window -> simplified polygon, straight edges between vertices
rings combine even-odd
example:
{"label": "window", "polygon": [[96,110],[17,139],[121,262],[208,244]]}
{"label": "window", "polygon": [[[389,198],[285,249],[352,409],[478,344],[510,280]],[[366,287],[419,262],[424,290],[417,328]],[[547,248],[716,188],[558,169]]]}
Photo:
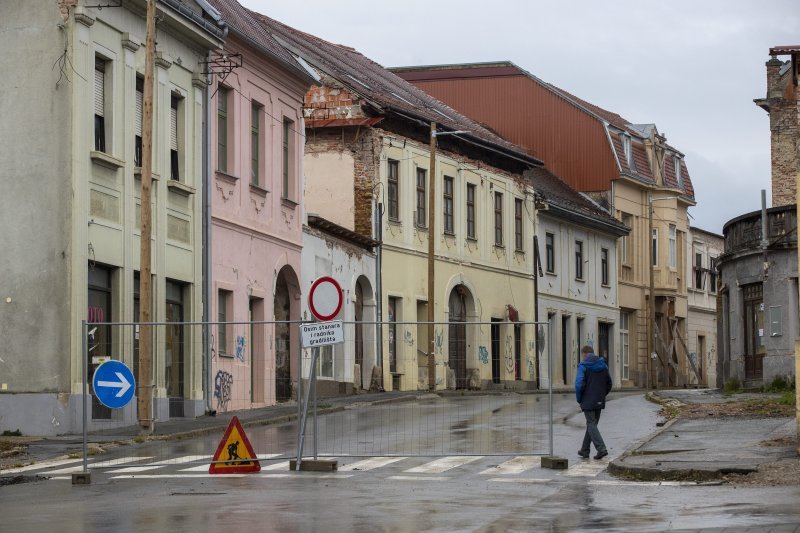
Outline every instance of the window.
{"label": "window", "polygon": [[620,351],[622,379],[629,379],[629,354],[630,336],[629,338],[630,326],[632,313],[623,311],[620,312]]}
{"label": "window", "polygon": [[399,220],[399,161],[393,160],[388,160],[388,216],[390,220]]}
{"label": "window", "polygon": [[94,101],[94,150],[102,152],[106,152],[106,132],[105,109],[106,105],[105,96],[107,62],[99,57],[95,59]]}
{"label": "window", "polygon": [[717,257],[711,257],[709,267],[709,292],[713,293],[717,292]]}
{"label": "window", "polygon": [[443,219],[444,233],[454,235],[453,208],[453,193],[454,181],[453,177],[444,176],[443,183]]}
{"label": "window", "polygon": [[283,125],[283,142],[282,163],[283,187],[282,198],[287,199],[291,199],[294,185],[293,181],[294,175],[294,161],[295,157],[294,150],[294,123],[291,119],[284,118]]}
{"label": "window", "polygon": [[178,126],[179,118],[179,106],[182,99],[174,94],[171,97],[170,122],[170,150],[171,172],[171,180],[180,180],[179,147],[179,130]]}
{"label": "window", "polygon": [[677,183],[679,188],[683,188],[683,179],[681,169],[681,160],[679,156],[674,156],[673,161]]}
{"label": "window", "polygon": [[495,245],[503,247],[503,194],[495,191],[494,200],[494,218],[495,240]]}
{"label": "window", "polygon": [[609,285],[609,264],[608,249],[604,248],[601,248],[601,281],[602,285],[607,286]]}
{"label": "window", "polygon": [[399,298],[390,296],[388,299],[388,335],[389,357],[389,369],[391,373],[397,372],[397,326],[399,307]]}
{"label": "window", "polygon": [[[87,318],[88,323],[105,323],[113,321],[112,310],[112,286],[113,270],[97,265],[90,265],[88,271]],[[100,363],[107,359],[112,359],[115,351],[112,343],[114,330],[111,325],[105,324],[90,325],[87,329],[87,348],[91,356],[87,362],[87,375],[91,377]],[[112,410],[100,403],[96,395],[92,395],[92,418],[99,419],[112,419]]]}
{"label": "window", "polygon": [[262,115],[262,106],[256,102],[251,102],[251,184],[259,186],[261,182],[261,159],[262,149],[260,124]]}
{"label": "window", "polygon": [[633,223],[633,216],[626,213],[621,213],[621,222],[630,229],[630,233],[621,238],[620,252],[623,265],[632,265],[632,255]]}
{"label": "window", "polygon": [[333,350],[333,345],[325,345],[320,347],[317,365],[318,367],[318,376],[321,378],[334,378],[334,373]]}
{"label": "window", "polygon": [[134,166],[141,167],[142,163],[142,141],[143,119],[143,91],[144,81],[142,77],[136,76],[135,101],[135,115],[134,119],[135,131],[134,162]]}
{"label": "window", "polygon": [[670,223],[669,228],[669,251],[668,266],[671,268],[675,268],[677,265],[677,256],[676,233],[676,226]]}
{"label": "window", "polygon": [[476,186],[473,184],[467,184],[466,212],[467,226],[467,238],[472,239],[476,239],[476,223],[475,216],[476,212],[475,207],[475,196]]}
{"label": "window", "polygon": [[426,213],[426,169],[417,168],[416,173],[416,225],[419,227],[426,227],[427,220]]}
{"label": "window", "polygon": [[222,355],[232,356],[232,351],[230,350],[229,337],[228,333],[232,325],[225,323],[230,320],[232,311],[232,292],[224,289],[218,289],[218,325],[217,330],[218,334],[217,345],[219,354]]}
{"label": "window", "polygon": [[653,227],[652,234],[651,258],[652,266],[658,266],[658,229]]}
{"label": "window", "polygon": [[626,162],[629,167],[632,167],[633,158],[632,156],[631,137],[627,134],[623,134],[623,148]]}
{"label": "window", "polygon": [[694,267],[695,273],[695,288],[702,290],[703,288],[703,278],[702,257],[702,253],[696,252],[695,255],[695,263]]}
{"label": "window", "polygon": [[546,271],[549,273],[555,273],[555,256],[554,243],[555,241],[553,233],[546,233]]}
{"label": "window", "polygon": [[523,203],[521,199],[515,199],[515,213],[514,217],[515,223],[515,251],[523,251],[523,216],[522,218]]}
{"label": "window", "polygon": [[230,90],[219,85],[217,96],[218,107],[217,122],[217,139],[218,143],[217,158],[217,169],[223,172],[228,172],[228,102]]}
{"label": "window", "polygon": [[576,267],[575,265],[576,272],[575,276],[577,280],[583,280],[583,242],[575,240],[575,255]]}

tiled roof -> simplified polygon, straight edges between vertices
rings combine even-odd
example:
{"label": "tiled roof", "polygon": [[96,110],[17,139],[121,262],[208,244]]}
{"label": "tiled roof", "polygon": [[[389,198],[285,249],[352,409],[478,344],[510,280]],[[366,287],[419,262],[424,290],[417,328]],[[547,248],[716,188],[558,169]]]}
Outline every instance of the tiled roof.
{"label": "tiled roof", "polygon": [[393,111],[426,122],[435,122],[444,129],[452,131],[461,130],[470,132],[459,136],[501,151],[534,166],[542,163],[528,154],[521,148],[495,134],[414,86],[352,48],[332,43],[290,27],[266,16],[250,11],[252,17],[258,20],[264,30],[277,38],[279,42],[321,71],[334,78],[350,91],[359,95],[375,105],[382,112]]}
{"label": "tiled roof", "polygon": [[227,24],[230,30],[249,40],[254,44],[291,69],[298,71],[305,77],[310,76],[306,70],[291,53],[287,50],[268,32],[263,28],[249,10],[240,5],[236,0],[207,0],[214,8],[218,10],[223,19]]}
{"label": "tiled roof", "polygon": [[606,211],[567,184],[544,167],[538,167],[525,172],[525,177],[530,180],[535,191],[540,195],[550,204],[579,215],[590,222],[602,224],[619,233],[628,233],[627,227],[615,219]]}

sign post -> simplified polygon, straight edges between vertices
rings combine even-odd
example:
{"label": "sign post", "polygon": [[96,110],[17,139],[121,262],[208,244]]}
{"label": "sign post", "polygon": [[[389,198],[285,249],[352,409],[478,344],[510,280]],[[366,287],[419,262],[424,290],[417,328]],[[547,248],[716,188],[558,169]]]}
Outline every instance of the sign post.
{"label": "sign post", "polygon": [[[309,308],[312,314],[319,322],[304,324],[300,326],[302,349],[312,348],[312,356],[310,370],[310,378],[303,403],[303,409],[299,428],[297,456],[295,461],[290,462],[290,470],[336,470],[337,466],[336,461],[318,461],[316,445],[316,368],[319,355],[319,348],[323,346],[344,343],[343,321],[330,321],[340,313],[343,303],[343,290],[336,280],[328,276],[323,276],[314,281],[309,292],[308,300]],[[313,389],[314,397],[314,419],[315,423],[314,462],[304,462],[302,458],[304,447],[309,398]],[[303,392],[301,388],[299,396]]]}

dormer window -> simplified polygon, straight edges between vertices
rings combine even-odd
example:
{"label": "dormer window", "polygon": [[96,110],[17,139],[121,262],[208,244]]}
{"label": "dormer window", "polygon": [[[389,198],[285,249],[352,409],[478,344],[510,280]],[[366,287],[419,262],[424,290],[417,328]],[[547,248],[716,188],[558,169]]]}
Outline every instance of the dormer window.
{"label": "dormer window", "polygon": [[633,160],[631,142],[631,138],[629,134],[624,134],[622,138],[623,142],[623,148],[626,162],[629,168],[633,168]]}
{"label": "dormer window", "polygon": [[679,188],[683,188],[683,179],[681,171],[681,160],[679,156],[673,156],[673,160],[675,171],[676,178]]}

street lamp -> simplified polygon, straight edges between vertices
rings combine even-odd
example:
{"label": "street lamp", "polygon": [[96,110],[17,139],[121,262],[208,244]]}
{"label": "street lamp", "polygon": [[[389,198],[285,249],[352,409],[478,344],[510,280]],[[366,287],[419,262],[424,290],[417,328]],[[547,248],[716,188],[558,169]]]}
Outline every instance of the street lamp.
{"label": "street lamp", "polygon": [[[657,358],[657,353],[655,350],[655,316],[654,307],[655,303],[654,286],[654,264],[657,252],[653,246],[653,203],[657,201],[677,199],[681,197],[673,196],[654,198],[652,196],[652,192],[648,192],[648,198],[649,246],[650,251],[649,278],[649,292],[648,309],[649,321],[648,346],[646,388],[650,389],[650,380],[651,374],[650,361]],[[656,379],[655,388],[659,387]]]}

